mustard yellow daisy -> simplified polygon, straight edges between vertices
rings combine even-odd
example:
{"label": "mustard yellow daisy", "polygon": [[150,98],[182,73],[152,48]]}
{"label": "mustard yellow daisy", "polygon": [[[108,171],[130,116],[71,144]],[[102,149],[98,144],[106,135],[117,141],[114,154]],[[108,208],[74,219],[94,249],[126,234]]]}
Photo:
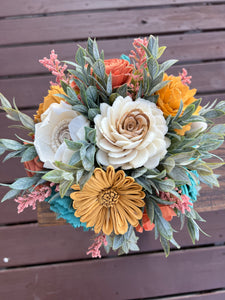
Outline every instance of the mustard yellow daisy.
{"label": "mustard yellow daisy", "polygon": [[[128,223],[135,227],[140,223],[137,221],[141,219],[143,214],[141,209],[145,204],[143,200],[146,194],[142,190],[142,186],[135,182],[134,178],[127,176],[126,178],[124,171],[120,170],[116,172],[112,166],[108,166],[106,171],[99,168],[96,168],[93,175],[86,183],[81,191],[72,192],[70,196],[73,200],[73,206],[75,210],[75,216],[80,218],[80,222],[86,222],[87,227],[94,227],[94,231],[98,234],[102,230],[107,236],[113,232],[118,235],[126,233],[128,229]],[[78,190],[77,184],[71,187],[76,190]]]}

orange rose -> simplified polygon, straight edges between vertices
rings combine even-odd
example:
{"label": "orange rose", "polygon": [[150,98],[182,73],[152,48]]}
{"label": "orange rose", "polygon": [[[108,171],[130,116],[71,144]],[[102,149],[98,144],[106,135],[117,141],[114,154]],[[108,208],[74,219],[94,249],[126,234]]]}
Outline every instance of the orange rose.
{"label": "orange rose", "polygon": [[41,116],[49,107],[52,103],[61,103],[59,102],[65,99],[55,96],[55,94],[65,94],[63,90],[60,86],[56,85],[57,86],[51,86],[49,92],[48,90],[48,95],[45,97],[43,103],[40,104],[36,115],[34,115],[34,118],[35,122],[41,122]]}
{"label": "orange rose", "polygon": [[[34,171],[41,171],[43,168],[43,163],[40,161],[38,156],[36,157],[32,160],[25,162],[24,163],[24,167],[29,170]],[[32,172],[26,170],[27,175],[30,177],[34,176],[36,174]]]}
{"label": "orange rose", "polygon": [[121,86],[126,83],[129,84],[131,80],[131,74],[133,70],[133,65],[131,65],[128,61],[121,59],[107,59],[109,60],[104,60],[105,66],[105,71],[107,75],[109,75],[111,71],[112,77],[112,85],[113,89],[117,88]]}
{"label": "orange rose", "polygon": [[[165,72],[164,76],[163,81],[169,80],[170,82],[164,87],[156,93],[159,97],[157,102],[157,106],[162,110],[165,117],[170,116],[168,115],[175,116],[179,110],[181,99],[183,103],[183,111],[185,110],[188,105],[196,101],[196,98],[194,98],[194,94],[195,96],[197,90],[195,89],[191,89],[186,85],[182,83],[182,80],[180,76],[176,77],[172,75],[168,76]],[[185,132],[191,129],[191,124],[187,124],[182,129],[178,129],[174,130],[179,134],[184,136]],[[201,108],[200,105],[194,114],[198,114],[198,113]]]}
{"label": "orange rose", "polygon": [[[143,227],[139,225],[136,228],[137,231],[141,233],[143,232],[143,228],[146,231],[150,231],[154,229],[155,225],[153,222],[152,224],[147,214],[146,209],[145,210],[143,214],[142,223]],[[171,221],[174,215],[175,217],[176,215],[176,214],[173,209],[169,206],[167,205],[163,205],[159,204],[158,206],[160,207],[162,214],[163,218],[167,221]]]}

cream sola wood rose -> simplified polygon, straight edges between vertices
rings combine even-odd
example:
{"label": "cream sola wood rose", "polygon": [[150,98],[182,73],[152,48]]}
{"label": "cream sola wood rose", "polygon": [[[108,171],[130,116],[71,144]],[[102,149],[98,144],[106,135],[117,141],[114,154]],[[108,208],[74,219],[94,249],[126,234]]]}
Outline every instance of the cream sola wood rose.
{"label": "cream sola wood rose", "polygon": [[50,105],[50,106],[41,116],[41,122],[35,125],[35,136],[34,145],[41,161],[44,162],[44,168],[55,169],[57,168],[54,164],[55,161],[60,161],[64,163],[68,163],[74,151],[69,150],[66,145],[64,139],[71,139],[74,141],[82,140],[85,138],[85,134],[84,127],[89,125],[88,119],[76,112],[77,111],[72,110],[72,106],[68,104],[61,100],[60,104],[55,103]]}
{"label": "cream sola wood rose", "polygon": [[106,166],[111,165],[115,168],[121,167],[124,169],[137,168],[143,166],[147,168],[152,169],[156,167],[167,152],[167,149],[170,143],[169,139],[165,137],[168,129],[162,112],[154,103],[140,98],[134,101],[128,96],[125,98],[118,96],[111,107],[103,102],[100,106],[101,114],[97,115],[94,120],[97,134],[97,145],[100,149],[97,153],[97,160],[101,165]]}

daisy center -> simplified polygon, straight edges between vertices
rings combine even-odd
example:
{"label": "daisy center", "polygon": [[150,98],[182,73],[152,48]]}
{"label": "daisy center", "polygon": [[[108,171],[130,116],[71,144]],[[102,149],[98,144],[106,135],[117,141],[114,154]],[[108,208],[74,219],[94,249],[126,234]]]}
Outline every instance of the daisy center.
{"label": "daisy center", "polygon": [[117,192],[113,189],[112,188],[104,190],[103,190],[99,193],[98,198],[99,203],[105,207],[108,208],[114,206],[118,201],[119,196]]}
{"label": "daisy center", "polygon": [[59,123],[54,129],[52,135],[51,142],[51,146],[54,151],[58,151],[57,150],[59,147],[64,141],[64,139],[68,139],[70,140],[71,138],[69,130],[69,123],[72,121],[67,119],[68,120],[63,120],[59,122]]}

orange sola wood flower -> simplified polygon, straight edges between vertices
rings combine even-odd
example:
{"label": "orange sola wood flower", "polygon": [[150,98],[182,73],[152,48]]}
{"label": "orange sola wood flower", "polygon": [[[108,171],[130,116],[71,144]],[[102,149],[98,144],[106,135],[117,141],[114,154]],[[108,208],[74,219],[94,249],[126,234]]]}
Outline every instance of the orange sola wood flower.
{"label": "orange sola wood flower", "polygon": [[[164,87],[157,92],[157,96],[158,94],[159,96],[157,103],[157,106],[162,110],[165,117],[166,117],[170,116],[168,115],[175,116],[179,110],[181,99],[183,103],[183,112],[189,104],[191,104],[196,101],[195,95],[197,90],[195,89],[190,89],[183,81],[183,77],[181,76],[177,76],[177,77],[172,75],[168,76],[165,72],[164,76],[163,81],[169,81],[169,83]],[[191,129],[191,124],[187,124],[182,129],[178,129],[174,130],[179,134],[184,136],[185,132]],[[201,108],[200,105],[196,111],[194,113],[196,116]]]}
{"label": "orange sola wood flower", "polygon": [[50,91],[49,89],[48,94],[44,99],[43,103],[40,104],[36,115],[34,115],[34,118],[35,122],[41,122],[41,115],[48,109],[51,104],[56,103],[60,104],[60,101],[65,101],[64,99],[57,96],[55,95],[58,94],[65,94],[63,90],[60,86],[56,85],[52,85],[50,88]]}
{"label": "orange sola wood flower", "polygon": [[[143,213],[142,226],[139,224],[136,228],[137,231],[142,233],[144,228],[145,231],[150,231],[154,229],[155,225],[155,224],[151,222],[147,214],[146,208]],[[176,214],[173,209],[170,206],[166,205],[162,205],[160,204],[158,205],[162,213],[162,217],[167,221],[171,221],[174,215],[175,217],[176,215]]]}
{"label": "orange sola wood flower", "polygon": [[[71,193],[71,197],[73,200],[73,206],[75,210],[75,216],[80,218],[80,222],[86,222],[88,227],[94,227],[94,231],[98,234],[102,230],[106,235],[110,235],[113,231],[116,235],[126,233],[128,229],[128,223],[135,227],[138,225],[138,220],[142,219],[142,212],[140,208],[146,205],[142,199],[146,196],[142,190],[142,186],[135,182],[134,178],[127,176],[126,178],[124,171],[120,170],[116,172],[112,166],[108,166],[106,171],[99,168],[96,168],[92,177],[87,181],[82,190]],[[77,189],[77,185],[73,185],[72,188]]]}

